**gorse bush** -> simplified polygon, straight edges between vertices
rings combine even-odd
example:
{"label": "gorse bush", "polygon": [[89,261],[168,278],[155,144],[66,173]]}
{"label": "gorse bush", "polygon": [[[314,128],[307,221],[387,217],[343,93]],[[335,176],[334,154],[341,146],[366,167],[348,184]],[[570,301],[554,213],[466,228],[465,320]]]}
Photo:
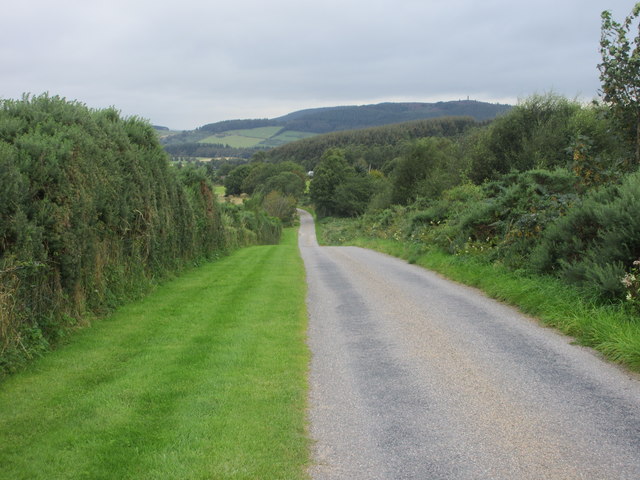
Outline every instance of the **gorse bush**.
{"label": "gorse bush", "polygon": [[572,209],[547,230],[532,255],[532,266],[543,272],[553,272],[571,282],[595,287],[599,293],[607,297],[622,297],[625,292],[620,280],[640,255],[640,172],[626,177],[620,185],[611,185],[594,191],[586,196],[579,205]]}
{"label": "gorse bush", "polygon": [[323,228],[326,242],[343,243],[360,236],[396,240],[411,244],[412,251],[419,252],[435,246],[457,255],[474,255],[490,262],[497,262],[512,268],[557,276],[569,283],[583,286],[605,299],[624,299],[630,290],[621,280],[635,267],[634,263],[640,255],[640,172],[626,176],[622,182],[586,191],[580,179],[569,169],[544,170],[539,169],[518,173],[511,173],[481,185],[466,183],[445,191],[437,199],[420,199],[407,206],[393,206],[384,210],[364,215],[350,222],[325,222]]}
{"label": "gorse bush", "polygon": [[[211,186],[204,175],[194,170],[182,169],[179,174],[170,165],[149,123],[136,118],[123,118],[113,109],[94,111],[79,103],[43,95],[36,97],[24,97],[21,101],[3,100],[0,105],[0,371],[12,369],[20,361],[54,341],[69,327],[81,321],[87,313],[100,314],[145,291],[154,282],[172,272],[223,251],[238,241],[228,235]],[[281,227],[265,220],[236,220],[252,231],[254,241],[273,242]]]}
{"label": "gorse bush", "polygon": [[417,202],[409,207],[416,212],[410,215],[409,238],[428,244],[436,245],[452,253],[470,252],[476,249],[489,250],[493,257],[517,267],[525,262],[526,256],[546,226],[562,215],[575,199],[575,177],[567,170],[558,169],[553,171],[539,170],[503,175],[500,179],[481,185],[463,184],[446,191],[437,199],[425,202]]}

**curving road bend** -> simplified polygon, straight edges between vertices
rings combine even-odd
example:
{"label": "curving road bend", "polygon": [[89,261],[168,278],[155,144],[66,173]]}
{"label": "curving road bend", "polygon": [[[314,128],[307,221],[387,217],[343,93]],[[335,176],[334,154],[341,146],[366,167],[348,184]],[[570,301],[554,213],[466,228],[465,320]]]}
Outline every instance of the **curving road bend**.
{"label": "curving road bend", "polygon": [[476,290],[450,282],[431,272],[391,257],[357,247],[318,247],[311,215],[300,211],[299,247],[306,266],[308,286],[309,344],[311,350],[309,423],[314,446],[310,475],[314,480],[337,479],[448,479],[640,479],[640,379],[599,359],[592,351],[571,344],[571,340],[538,325],[535,321],[482,295]]}

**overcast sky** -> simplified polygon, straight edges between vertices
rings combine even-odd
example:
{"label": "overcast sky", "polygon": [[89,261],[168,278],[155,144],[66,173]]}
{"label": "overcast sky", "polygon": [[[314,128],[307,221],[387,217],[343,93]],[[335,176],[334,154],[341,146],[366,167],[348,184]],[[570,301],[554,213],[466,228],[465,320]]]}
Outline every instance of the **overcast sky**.
{"label": "overcast sky", "polygon": [[597,96],[600,28],[600,13],[606,9],[620,22],[630,13],[635,0],[228,0],[23,0],[4,3],[0,17],[0,98],[20,98],[23,93],[60,95],[95,108],[114,106],[125,116],[138,115],[156,124],[178,129],[189,129],[216,121],[240,118],[273,118],[295,110],[323,106],[369,104],[384,101],[429,101],[471,99],[512,104],[533,94],[552,91],[568,97],[589,100]]}

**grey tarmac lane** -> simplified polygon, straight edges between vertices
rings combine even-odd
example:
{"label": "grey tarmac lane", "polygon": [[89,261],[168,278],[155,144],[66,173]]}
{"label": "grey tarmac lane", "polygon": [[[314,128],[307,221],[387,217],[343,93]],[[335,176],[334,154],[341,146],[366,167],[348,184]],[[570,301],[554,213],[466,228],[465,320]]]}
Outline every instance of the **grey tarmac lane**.
{"label": "grey tarmac lane", "polygon": [[318,247],[311,215],[301,211],[299,243],[308,279],[309,345],[311,350],[309,423],[314,445],[310,475],[314,480],[337,479],[492,479],[640,479],[640,378],[601,360],[593,351],[570,344],[572,340],[540,325],[515,310],[485,297],[474,289],[450,282],[431,272],[386,255],[354,247]]}

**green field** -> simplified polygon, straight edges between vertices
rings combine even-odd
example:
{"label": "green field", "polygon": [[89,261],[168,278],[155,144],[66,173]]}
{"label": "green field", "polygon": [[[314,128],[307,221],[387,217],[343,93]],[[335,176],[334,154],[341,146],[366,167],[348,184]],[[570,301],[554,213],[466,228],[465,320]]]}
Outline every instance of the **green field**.
{"label": "green field", "polygon": [[199,141],[200,143],[223,144],[233,148],[251,148],[259,146],[273,147],[278,146],[294,141],[315,136],[316,134],[306,132],[286,131],[280,134],[283,127],[273,126],[271,127],[261,127],[252,129],[238,130],[233,130],[209,136]]}
{"label": "green field", "polygon": [[252,129],[238,130],[232,130],[210,136],[200,141],[202,143],[225,144],[233,148],[251,148],[256,146],[265,140],[275,136],[284,127],[273,126],[271,127],[261,127]]}
{"label": "green field", "polygon": [[164,285],[142,301],[127,306],[93,326],[77,333],[69,344],[49,354],[23,372],[10,377],[0,385],[0,479],[26,479],[290,479],[303,478],[308,456],[308,442],[305,429],[306,374],[309,357],[305,342],[306,317],[304,268],[296,246],[296,232],[289,228],[281,245],[245,248],[221,260],[193,270]]}

